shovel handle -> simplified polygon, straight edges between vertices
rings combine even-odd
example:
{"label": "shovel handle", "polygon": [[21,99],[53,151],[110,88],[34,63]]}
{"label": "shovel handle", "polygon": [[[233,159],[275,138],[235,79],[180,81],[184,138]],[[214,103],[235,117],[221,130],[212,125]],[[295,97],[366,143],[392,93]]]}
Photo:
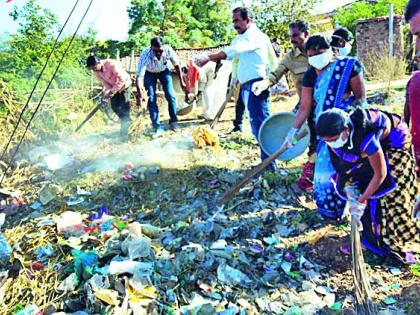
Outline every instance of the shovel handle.
{"label": "shovel handle", "polygon": [[[217,204],[220,205],[224,204],[231,200],[240,189],[244,186],[257,174],[267,167],[273,161],[279,156],[285,152],[289,148],[284,145],[275,152],[249,171],[247,173],[240,181],[233,186],[218,200]],[[295,136],[296,140],[299,140],[303,138],[309,133],[305,130]]]}
{"label": "shovel handle", "polygon": [[228,102],[229,102],[232,97],[236,87],[233,87],[229,92],[224,102],[217,113],[210,125],[210,128],[213,129],[218,122],[226,107]]}

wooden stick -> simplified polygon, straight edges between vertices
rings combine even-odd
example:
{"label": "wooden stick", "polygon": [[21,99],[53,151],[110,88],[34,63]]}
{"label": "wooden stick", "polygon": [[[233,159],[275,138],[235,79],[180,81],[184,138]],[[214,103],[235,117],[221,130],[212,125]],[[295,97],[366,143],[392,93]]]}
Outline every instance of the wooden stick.
{"label": "wooden stick", "polygon": [[218,122],[225,109],[233,94],[236,88],[236,86],[234,87],[232,87],[227,96],[224,102],[220,108],[218,112],[213,120],[210,125],[210,129],[211,127],[213,129]]}
{"label": "wooden stick", "polygon": [[356,310],[357,314],[373,315],[378,314],[377,310],[372,300],[372,290],[369,281],[369,279],[365,265],[362,249],[360,237],[357,224],[352,216],[351,223],[351,237],[352,259],[352,267],[355,289],[356,303],[357,301]]}
{"label": "wooden stick", "polygon": [[[232,187],[218,200],[217,204],[220,205],[224,204],[231,200],[237,192],[251,180],[255,175],[259,173],[269,165],[273,161],[279,156],[285,152],[288,148],[287,146],[283,146],[274,153],[268,157],[258,165],[253,168],[236,184]],[[298,141],[303,138],[309,133],[306,129],[299,134],[295,137]]]}

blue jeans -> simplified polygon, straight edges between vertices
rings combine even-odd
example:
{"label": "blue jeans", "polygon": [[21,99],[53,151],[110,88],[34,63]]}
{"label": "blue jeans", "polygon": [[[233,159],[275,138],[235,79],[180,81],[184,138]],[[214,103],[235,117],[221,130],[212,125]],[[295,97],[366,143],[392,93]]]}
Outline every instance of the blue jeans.
{"label": "blue jeans", "polygon": [[164,71],[158,73],[154,73],[146,71],[144,78],[144,86],[147,92],[148,96],[148,107],[149,113],[153,128],[160,128],[159,112],[157,104],[156,89],[158,79],[160,81],[168,104],[168,109],[170,118],[169,123],[173,123],[178,121],[176,113],[176,101],[175,92],[173,88],[172,76],[169,69],[165,69]]}
{"label": "blue jeans", "polygon": [[[270,116],[269,101],[269,91],[267,90],[263,92],[257,97],[251,90],[252,84],[261,79],[252,80],[241,86],[240,93],[238,101],[239,104],[243,103],[243,107],[245,110],[245,106],[248,110],[250,123],[253,135],[258,139],[258,134],[261,126],[264,121]],[[261,159],[264,160],[269,156],[260,148],[261,152]],[[268,168],[272,170],[276,170],[276,165],[274,161],[273,161]]]}

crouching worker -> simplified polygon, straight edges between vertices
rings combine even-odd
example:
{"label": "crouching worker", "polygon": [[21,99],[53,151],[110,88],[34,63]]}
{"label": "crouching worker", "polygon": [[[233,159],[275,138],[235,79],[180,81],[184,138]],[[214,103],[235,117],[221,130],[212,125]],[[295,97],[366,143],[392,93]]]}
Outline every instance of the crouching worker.
{"label": "crouching worker", "polygon": [[125,71],[120,63],[114,60],[109,59],[101,60],[96,56],[92,55],[87,58],[87,67],[94,72],[97,78],[103,85],[103,93],[102,100],[105,102],[111,101],[111,105],[112,109],[119,118],[121,123],[120,134],[123,137],[128,137],[128,133],[131,122],[130,115],[130,94],[131,80],[129,74]]}
{"label": "crouching worker", "polygon": [[[377,254],[384,256],[390,256],[402,262],[413,261],[413,255],[420,254],[419,231],[418,222],[412,217],[417,191],[414,157],[411,148],[411,140],[408,128],[399,116],[375,110],[367,110],[357,106],[351,106],[345,111],[336,108],[328,110],[321,114],[316,123],[317,135],[328,145],[332,163],[336,171],[332,178],[337,194],[346,201],[351,215],[358,220],[363,229],[362,236],[362,241],[365,247]],[[354,198],[347,198],[349,187],[352,192]]]}

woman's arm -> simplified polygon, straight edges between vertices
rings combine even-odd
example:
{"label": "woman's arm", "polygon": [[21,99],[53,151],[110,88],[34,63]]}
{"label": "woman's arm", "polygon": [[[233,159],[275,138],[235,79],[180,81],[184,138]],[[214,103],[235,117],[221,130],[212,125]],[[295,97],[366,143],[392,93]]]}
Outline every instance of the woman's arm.
{"label": "woman's arm", "polygon": [[302,88],[301,99],[301,103],[298,110],[293,127],[297,129],[300,129],[301,127],[305,122],[307,120],[310,113],[313,102],[313,88],[303,86]]}
{"label": "woman's arm", "polygon": [[359,197],[358,202],[363,203],[369,199],[377,190],[380,186],[384,180],[387,174],[387,168],[385,160],[384,153],[380,147],[379,150],[368,158],[371,166],[374,172],[374,174],[368,186],[363,194]]}
{"label": "woman's arm", "polygon": [[350,86],[354,96],[356,100],[365,100],[366,96],[365,87],[363,79],[362,73],[359,73],[359,74],[350,79]]}

